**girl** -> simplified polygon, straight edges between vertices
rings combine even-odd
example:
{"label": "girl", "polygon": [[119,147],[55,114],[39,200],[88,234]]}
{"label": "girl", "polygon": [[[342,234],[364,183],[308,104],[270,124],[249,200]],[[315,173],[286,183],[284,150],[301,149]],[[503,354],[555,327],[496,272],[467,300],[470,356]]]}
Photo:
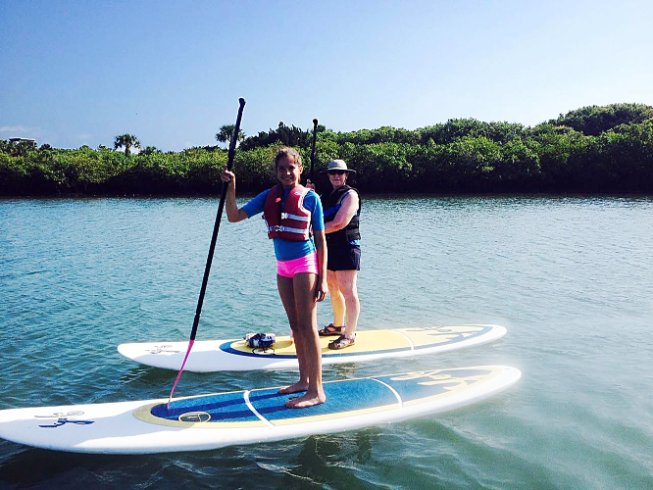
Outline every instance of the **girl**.
{"label": "girl", "polygon": [[240,209],[236,204],[236,178],[234,173],[225,169],[221,177],[228,185],[225,205],[228,222],[238,222],[263,212],[267,225],[268,237],[272,238],[277,262],[277,287],[293,334],[299,365],[299,381],[280,390],[284,394],[306,392],[302,395],[288,400],[286,406],[292,408],[303,408],[323,403],[326,399],[322,384],[321,354],[317,326],[316,302],[324,301],[327,290],[327,276],[326,269],[327,255],[322,206],[319,198],[314,191],[300,185],[300,178],[303,168],[301,157],[295,149],[284,147],[279,150],[275,158],[275,171],[279,184],[259,194]]}

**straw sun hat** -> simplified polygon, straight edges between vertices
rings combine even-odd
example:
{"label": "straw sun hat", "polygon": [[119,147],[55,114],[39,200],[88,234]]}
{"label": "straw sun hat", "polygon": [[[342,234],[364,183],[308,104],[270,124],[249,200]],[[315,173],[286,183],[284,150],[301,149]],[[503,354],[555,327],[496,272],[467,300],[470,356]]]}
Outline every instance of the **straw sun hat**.
{"label": "straw sun hat", "polygon": [[326,169],[322,170],[322,173],[327,173],[331,171],[344,171],[350,173],[356,173],[356,171],[348,168],[346,162],[340,159],[336,159],[328,162]]}

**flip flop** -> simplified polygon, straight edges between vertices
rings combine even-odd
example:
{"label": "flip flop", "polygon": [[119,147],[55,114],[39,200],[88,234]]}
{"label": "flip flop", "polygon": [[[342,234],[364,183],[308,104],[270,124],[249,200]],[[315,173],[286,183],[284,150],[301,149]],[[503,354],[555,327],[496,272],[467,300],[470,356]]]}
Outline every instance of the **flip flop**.
{"label": "flip flop", "polygon": [[342,331],[343,331],[344,327],[340,326],[335,326],[331,323],[322,329],[318,331],[319,336],[336,336],[341,335]]}

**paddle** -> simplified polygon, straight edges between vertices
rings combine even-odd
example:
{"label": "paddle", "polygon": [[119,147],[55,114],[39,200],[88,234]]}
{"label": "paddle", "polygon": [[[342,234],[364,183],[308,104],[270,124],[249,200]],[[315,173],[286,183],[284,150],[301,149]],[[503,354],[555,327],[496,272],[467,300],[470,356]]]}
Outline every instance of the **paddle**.
{"label": "paddle", "polygon": [[[201,287],[187,350],[179,371],[174,381],[168,400],[168,406],[172,398],[177,385],[180,379],[186,363],[194,343],[199,322],[210,271],[222,215],[225,203],[228,184],[223,182],[222,190],[217,213],[208,255]],[[231,170],[232,168],[242,115],[245,104],[245,100],[241,97],[239,100],[239,106],[235,126],[231,138],[228,153],[227,169]]]}
{"label": "paddle", "polygon": [[314,185],[313,176],[314,169],[314,165],[316,158],[316,140],[317,132],[318,120],[316,117],[313,121],[313,131],[312,144],[311,157],[310,180]]}

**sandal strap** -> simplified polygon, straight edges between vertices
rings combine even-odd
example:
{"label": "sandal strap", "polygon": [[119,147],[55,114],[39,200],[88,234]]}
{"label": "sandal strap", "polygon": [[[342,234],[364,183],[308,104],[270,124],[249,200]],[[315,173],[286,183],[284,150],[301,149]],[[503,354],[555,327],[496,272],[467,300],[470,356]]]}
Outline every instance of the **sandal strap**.
{"label": "sandal strap", "polygon": [[352,337],[347,337],[344,333],[336,339],[330,342],[329,345],[330,348],[336,350],[344,348],[354,344],[355,342],[355,335]]}
{"label": "sandal strap", "polygon": [[334,323],[330,323],[330,324],[319,330],[318,329],[318,334],[322,336],[325,336],[340,335],[344,329],[344,326],[336,326],[332,324]]}

